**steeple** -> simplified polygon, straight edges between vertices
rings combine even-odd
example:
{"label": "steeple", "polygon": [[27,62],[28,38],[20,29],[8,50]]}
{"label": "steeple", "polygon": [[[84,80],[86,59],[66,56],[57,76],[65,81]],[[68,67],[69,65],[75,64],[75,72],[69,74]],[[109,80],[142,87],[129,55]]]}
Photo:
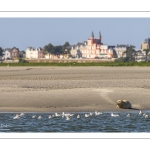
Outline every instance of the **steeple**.
{"label": "steeple", "polygon": [[91,38],[92,36],[94,39],[94,34],[92,30]]}
{"label": "steeple", "polygon": [[101,35],[101,32],[99,32],[99,37],[103,37]]}

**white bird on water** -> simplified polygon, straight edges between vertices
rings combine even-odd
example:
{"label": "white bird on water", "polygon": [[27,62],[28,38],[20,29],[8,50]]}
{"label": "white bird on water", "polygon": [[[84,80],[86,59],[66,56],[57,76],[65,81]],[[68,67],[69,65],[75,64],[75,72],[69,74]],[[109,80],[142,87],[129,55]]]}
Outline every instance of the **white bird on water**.
{"label": "white bird on water", "polygon": [[36,118],[36,115],[33,115],[32,118]]}
{"label": "white bird on water", "polygon": [[127,114],[127,117],[130,117],[130,114]]}
{"label": "white bird on water", "polygon": [[41,119],[43,117],[39,116],[38,119]]}
{"label": "white bird on water", "polygon": [[85,114],[86,119],[88,117],[90,117],[90,114]]}
{"label": "white bird on water", "polygon": [[52,118],[52,116],[50,114],[48,118]]}
{"label": "white bird on water", "polygon": [[95,116],[102,114],[102,112],[99,112],[95,111]]}
{"label": "white bird on water", "polygon": [[69,117],[71,115],[69,114],[65,114],[63,111],[62,116],[62,117],[66,116],[64,117]]}
{"label": "white bird on water", "polygon": [[17,113],[16,116],[13,117],[13,119],[19,119],[20,117]]}
{"label": "white bird on water", "polygon": [[18,116],[24,116],[26,114],[22,113]]}
{"label": "white bird on water", "polygon": [[146,113],[145,118],[149,118],[149,117]]}
{"label": "white bird on water", "polygon": [[114,117],[118,117],[120,115],[111,113],[111,116]]}
{"label": "white bird on water", "polygon": [[74,116],[74,114],[70,114],[70,116]]}
{"label": "white bird on water", "polygon": [[80,118],[80,115],[77,115],[77,118]]}
{"label": "white bird on water", "polygon": [[66,120],[70,120],[70,119],[67,115]]}
{"label": "white bird on water", "polygon": [[139,115],[142,115],[142,111],[140,109]]}
{"label": "white bird on water", "polygon": [[143,117],[144,116],[147,114],[143,113]]}
{"label": "white bird on water", "polygon": [[93,113],[88,114],[91,116],[93,116]]}
{"label": "white bird on water", "polygon": [[55,114],[56,117],[62,116],[60,114],[56,113]]}

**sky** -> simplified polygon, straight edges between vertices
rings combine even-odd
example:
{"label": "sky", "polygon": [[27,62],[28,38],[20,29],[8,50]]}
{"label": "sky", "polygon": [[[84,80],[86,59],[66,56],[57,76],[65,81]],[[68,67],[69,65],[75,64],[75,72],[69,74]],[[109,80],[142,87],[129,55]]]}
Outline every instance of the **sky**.
{"label": "sky", "polygon": [[5,48],[11,48],[14,46],[21,50],[25,50],[29,46],[37,48],[42,46],[42,48],[46,45],[50,43],[54,45],[62,45],[68,41],[72,45],[81,42],[85,41],[91,36],[92,30],[96,39],[98,36],[99,32],[101,32],[102,38],[102,44],[112,45],[123,44],[128,44],[135,45],[136,49],[140,49],[140,45],[146,38],[150,37],[150,18],[101,18],[103,17],[91,18],[84,17],[80,18],[67,17],[53,18],[17,18],[4,18],[0,17],[0,47]]}

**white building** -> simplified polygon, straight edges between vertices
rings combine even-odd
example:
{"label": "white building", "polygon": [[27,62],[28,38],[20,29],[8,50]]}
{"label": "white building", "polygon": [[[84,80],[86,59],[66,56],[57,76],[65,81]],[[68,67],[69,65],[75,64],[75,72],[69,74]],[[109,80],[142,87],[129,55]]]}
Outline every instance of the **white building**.
{"label": "white building", "polygon": [[2,59],[5,60],[10,59],[11,58],[10,53],[10,48],[6,48],[5,50],[4,48],[3,55]]}
{"label": "white building", "polygon": [[144,61],[146,61],[146,53],[142,50],[137,50],[136,52],[135,61],[139,62]]}
{"label": "white building", "polygon": [[100,48],[100,55],[99,53],[100,58],[112,58],[113,57],[114,49],[115,46],[101,45]]}
{"label": "white building", "polygon": [[29,47],[26,49],[26,58],[30,59],[43,58],[38,56],[42,53],[43,50],[41,48],[37,48]]}
{"label": "white building", "polygon": [[116,44],[118,45],[113,49],[115,49],[116,55],[117,58],[126,57],[126,53],[124,52],[126,52],[128,47],[130,46],[128,45],[120,45]]}

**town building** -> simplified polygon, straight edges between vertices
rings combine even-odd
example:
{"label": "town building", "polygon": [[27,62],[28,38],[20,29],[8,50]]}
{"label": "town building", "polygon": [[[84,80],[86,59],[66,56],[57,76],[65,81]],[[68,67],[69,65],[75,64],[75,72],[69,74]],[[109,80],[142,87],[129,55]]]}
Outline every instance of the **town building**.
{"label": "town building", "polygon": [[94,38],[94,33],[92,32],[91,36],[88,40],[83,42],[84,43],[77,43],[77,44],[72,46],[71,49],[70,53],[72,57],[79,58],[112,58],[114,54],[114,46],[103,45],[102,41],[102,37],[100,31],[98,37],[99,38]]}
{"label": "town building", "polygon": [[19,48],[13,47],[14,48],[10,49],[10,57],[13,59],[18,59],[19,57]]}
{"label": "town building", "polygon": [[26,58],[31,59],[44,58],[43,49],[41,48],[39,48],[27,47],[26,52]]}
{"label": "town building", "polygon": [[137,50],[136,53],[135,57],[135,61],[139,62],[143,61],[146,61],[146,53],[142,50]]}
{"label": "town building", "polygon": [[9,48],[5,48],[3,51],[2,61],[3,60],[11,59],[10,52],[11,49]]}
{"label": "town building", "polygon": [[126,52],[128,47],[130,46],[128,45],[122,45],[124,44],[121,45],[117,44],[114,49],[115,49],[115,53],[116,57],[115,55],[116,58],[126,57],[126,53],[124,52]]}
{"label": "town building", "polygon": [[148,49],[150,48],[150,38],[148,38],[144,40],[145,41],[141,43],[141,50]]}

